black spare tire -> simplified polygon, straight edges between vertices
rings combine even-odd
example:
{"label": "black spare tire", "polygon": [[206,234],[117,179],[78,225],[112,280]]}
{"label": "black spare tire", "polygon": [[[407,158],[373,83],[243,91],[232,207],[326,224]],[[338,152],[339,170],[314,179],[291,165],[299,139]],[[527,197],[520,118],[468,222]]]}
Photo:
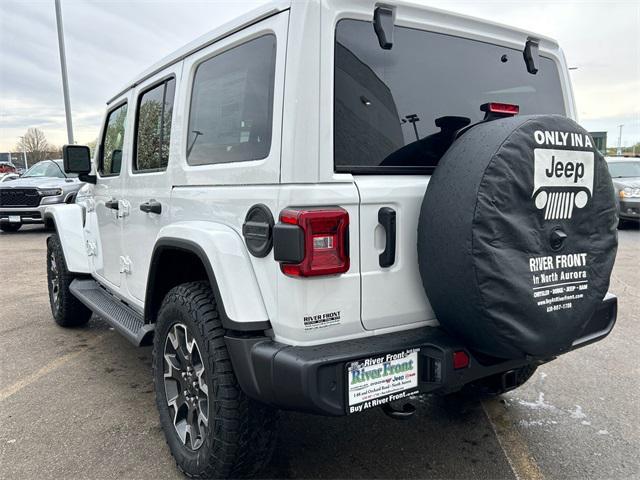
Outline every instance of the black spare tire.
{"label": "black spare tire", "polygon": [[442,158],[428,185],[421,209],[418,233],[418,253],[420,272],[428,298],[442,326],[462,339],[469,348],[498,358],[547,357],[567,351],[574,340],[581,337],[587,323],[607,292],[617,247],[616,220],[614,190],[606,164],[587,132],[574,121],[558,115],[512,117],[478,124],[459,137]]}

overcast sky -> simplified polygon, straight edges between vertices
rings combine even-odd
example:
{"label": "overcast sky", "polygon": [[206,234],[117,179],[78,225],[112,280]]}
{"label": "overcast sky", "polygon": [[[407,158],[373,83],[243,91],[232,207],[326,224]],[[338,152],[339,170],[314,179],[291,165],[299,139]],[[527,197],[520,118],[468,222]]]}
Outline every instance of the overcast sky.
{"label": "overcast sky", "polygon": [[[587,129],[609,131],[608,146],[618,145],[618,125],[623,124],[622,143],[627,146],[640,141],[640,0],[616,1],[434,1],[422,0],[427,4],[523,28],[558,39],[570,65],[579,68],[571,72],[580,120]],[[135,75],[170,52],[218,25],[264,2],[260,1],[208,1],[120,0],[100,1],[62,0],[75,138],[78,143],[86,143],[96,138],[106,100]],[[19,137],[30,127],[41,128],[51,143],[60,145],[66,142],[63,102],[53,0],[0,0],[0,152],[13,150]]]}

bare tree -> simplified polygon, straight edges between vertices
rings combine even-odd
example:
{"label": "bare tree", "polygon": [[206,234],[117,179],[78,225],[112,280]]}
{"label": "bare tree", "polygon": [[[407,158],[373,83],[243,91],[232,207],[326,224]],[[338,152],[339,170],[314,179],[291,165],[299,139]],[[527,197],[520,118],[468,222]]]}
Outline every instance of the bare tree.
{"label": "bare tree", "polygon": [[21,137],[17,145],[16,149],[21,152],[25,151],[30,165],[45,159],[48,157],[50,147],[43,132],[37,128],[29,128],[23,137]]}
{"label": "bare tree", "polygon": [[46,158],[49,159],[62,159],[63,151],[61,146],[53,145],[49,145],[49,146]]}

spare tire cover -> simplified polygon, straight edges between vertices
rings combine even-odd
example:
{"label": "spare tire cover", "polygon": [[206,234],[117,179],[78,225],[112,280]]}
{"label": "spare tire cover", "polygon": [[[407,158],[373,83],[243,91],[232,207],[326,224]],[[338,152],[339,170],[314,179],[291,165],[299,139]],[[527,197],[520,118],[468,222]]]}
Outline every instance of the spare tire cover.
{"label": "spare tire cover", "polygon": [[607,292],[617,247],[617,220],[613,185],[604,159],[595,148],[588,132],[570,119],[557,115],[538,115],[507,118],[476,125],[457,139],[441,160],[428,185],[421,209],[418,231],[418,254],[420,271],[427,296],[442,326],[465,341],[469,348],[498,358],[545,357],[567,351],[574,340],[584,335],[584,327]]}

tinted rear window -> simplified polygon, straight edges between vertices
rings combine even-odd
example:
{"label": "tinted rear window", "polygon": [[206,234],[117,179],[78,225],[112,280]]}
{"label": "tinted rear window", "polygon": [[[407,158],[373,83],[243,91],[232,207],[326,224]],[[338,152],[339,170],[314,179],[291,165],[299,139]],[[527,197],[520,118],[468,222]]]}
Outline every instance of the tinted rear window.
{"label": "tinted rear window", "polygon": [[541,57],[539,71],[534,75],[527,73],[522,51],[452,36],[395,26],[393,47],[390,51],[381,49],[371,22],[342,19],[337,25],[335,49],[334,154],[336,171],[358,173],[431,171],[451,143],[452,134],[467,123],[476,123],[484,118],[479,106],[488,102],[512,103],[520,106],[520,114],[565,114],[562,91],[556,64],[550,59]]}

